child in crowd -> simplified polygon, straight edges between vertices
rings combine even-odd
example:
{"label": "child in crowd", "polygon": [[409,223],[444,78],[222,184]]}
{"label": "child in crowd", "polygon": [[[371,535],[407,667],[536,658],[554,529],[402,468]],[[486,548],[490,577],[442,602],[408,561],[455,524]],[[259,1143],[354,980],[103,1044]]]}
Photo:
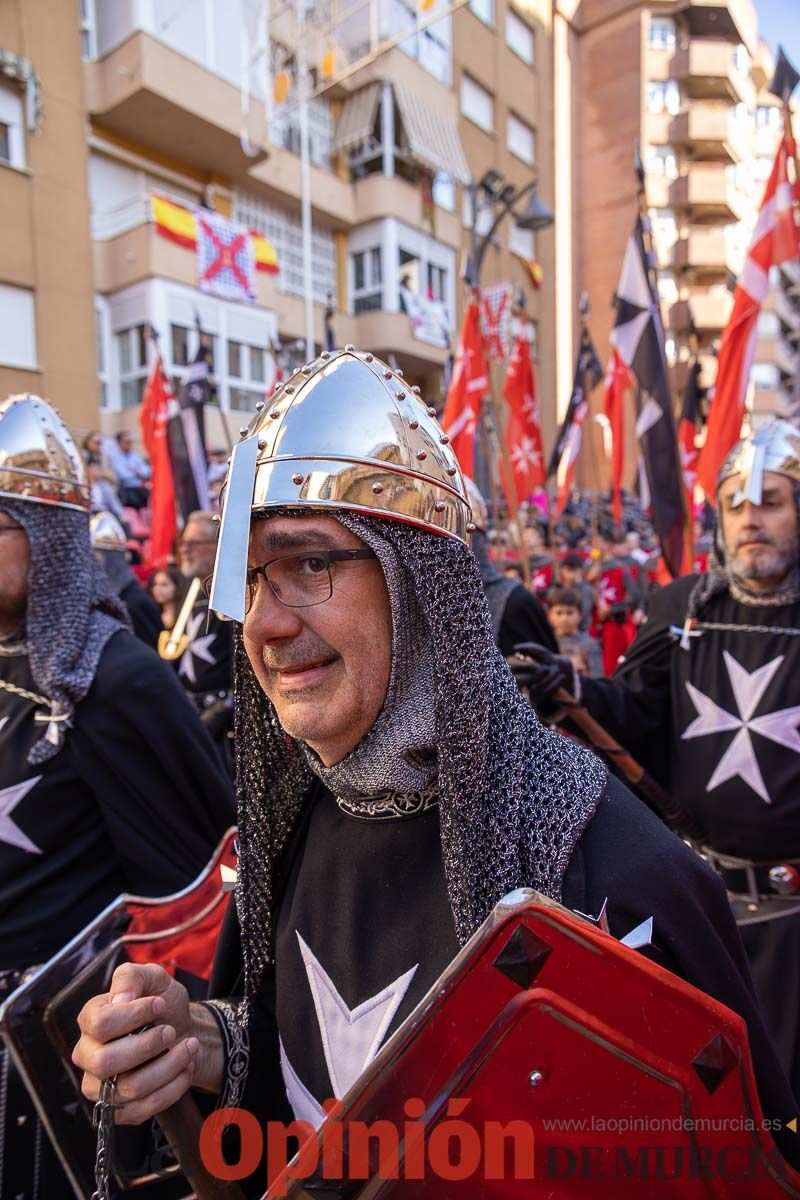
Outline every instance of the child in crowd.
{"label": "child in crowd", "polygon": [[582,613],[581,608],[581,598],[577,590],[570,588],[558,587],[550,590],[547,597],[548,617],[557,639],[561,655],[570,659],[578,672],[593,677],[603,676],[601,651],[597,641],[588,634],[580,631]]}

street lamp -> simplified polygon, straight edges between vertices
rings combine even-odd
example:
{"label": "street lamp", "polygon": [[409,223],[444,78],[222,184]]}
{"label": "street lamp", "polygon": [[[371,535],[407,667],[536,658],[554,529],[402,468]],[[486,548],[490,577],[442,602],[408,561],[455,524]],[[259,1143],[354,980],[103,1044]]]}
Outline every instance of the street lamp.
{"label": "street lamp", "polygon": [[[512,212],[516,223],[521,228],[535,231],[549,228],[554,223],[554,216],[538,196],[538,177],[517,188],[512,183],[506,183],[503,176],[493,168],[489,168],[479,181],[472,180],[469,186],[472,206],[471,253],[468,259],[465,275],[467,285],[475,287],[479,285],[482,266],[487,248],[504,218]],[[479,238],[477,226],[479,213],[489,208],[494,214],[494,219],[487,233]],[[524,211],[517,213],[512,210],[525,196],[529,199]],[[479,203],[478,198],[480,192],[486,198]]]}

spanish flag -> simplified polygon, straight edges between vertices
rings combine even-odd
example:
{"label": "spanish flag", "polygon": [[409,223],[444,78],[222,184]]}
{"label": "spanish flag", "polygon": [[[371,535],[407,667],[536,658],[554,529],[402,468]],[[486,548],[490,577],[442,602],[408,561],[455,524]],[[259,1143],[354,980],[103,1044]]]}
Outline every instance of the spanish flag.
{"label": "spanish flag", "polygon": [[[151,197],[151,205],[153,220],[160,235],[188,248],[195,249],[197,240],[197,228],[195,215],[192,210],[163,196],[153,193]],[[251,230],[250,234],[253,243],[256,269],[273,274],[280,270],[275,250],[270,241],[262,235]]]}

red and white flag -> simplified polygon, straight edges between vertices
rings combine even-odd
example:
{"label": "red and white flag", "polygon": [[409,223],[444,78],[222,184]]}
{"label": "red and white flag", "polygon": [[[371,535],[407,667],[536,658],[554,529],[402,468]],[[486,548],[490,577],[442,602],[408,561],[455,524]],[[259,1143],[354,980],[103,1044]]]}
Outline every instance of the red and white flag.
{"label": "red and white flag", "polygon": [[464,474],[472,478],[474,473],[474,441],[481,400],[489,388],[488,370],[484,356],[483,341],[479,326],[479,311],[477,301],[473,298],[468,302],[461,331],[455,365],[442,419],[442,425]]}
{"label": "red and white flag", "polygon": [[525,500],[537,488],[545,485],[545,469],[540,411],[528,339],[521,332],[516,340],[503,387],[503,396],[509,407],[505,439],[518,500]]}
{"label": "red and white flag", "polygon": [[508,352],[510,321],[512,312],[513,288],[512,283],[501,283],[484,287],[481,291],[481,330],[484,339],[485,355],[488,359],[496,359],[504,361]]}
{"label": "red and white flag", "polygon": [[605,386],[603,402],[603,410],[609,422],[612,436],[612,456],[611,473],[612,495],[612,512],[615,523],[620,524],[622,520],[622,506],[621,489],[624,460],[624,419],[626,394],[635,387],[635,379],[630,369],[620,357],[616,349],[612,347],[611,356],[605,378]]}
{"label": "red and white flag", "polygon": [[158,354],[141,403],[139,418],[143,441],[152,468],[151,487],[152,526],[150,559],[155,567],[164,566],[173,549],[176,530],[175,490],[167,437],[168,411],[175,398],[172,388],[164,373],[160,354]]}
{"label": "red and white flag", "polygon": [[589,402],[585,398],[580,400],[574,412],[556,472],[556,480],[558,489],[553,517],[554,522],[558,520],[566,505],[572,488],[576,462],[581,448],[583,426],[589,411]]}
{"label": "red and white flag", "polygon": [[761,305],[769,291],[769,267],[800,256],[800,234],[793,210],[794,190],[789,178],[788,163],[795,153],[794,141],[785,136],[781,141],[767,185],[746,261],[735,291],[731,316],[722,336],[718,358],[717,380],[709,415],[706,441],[698,459],[697,480],[711,502],[715,500],[717,478],[723,461],[739,437],[757,334],[757,321]]}

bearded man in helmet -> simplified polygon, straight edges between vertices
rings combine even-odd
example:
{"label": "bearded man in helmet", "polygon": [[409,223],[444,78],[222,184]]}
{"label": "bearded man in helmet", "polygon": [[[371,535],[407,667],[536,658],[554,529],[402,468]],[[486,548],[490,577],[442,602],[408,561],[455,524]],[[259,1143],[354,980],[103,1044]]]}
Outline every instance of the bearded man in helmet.
{"label": "bearded man in helmet", "polygon": [[[153,896],[169,895],[191,883],[207,863],[233,817],[232,799],[221,762],[171,670],[130,632],[128,613],[93,552],[90,536],[90,499],[81,458],[61,418],[44,400],[22,394],[0,403],[0,1004],[29,972],[55,954],[122,892]],[[54,1200],[73,1194],[6,1050],[0,1047],[0,1195],[42,1195]]]}
{"label": "bearded man in helmet", "polygon": [[538,647],[519,647],[531,657],[514,670],[539,704],[563,684],[678,799],[705,832],[703,853],[719,871],[726,885],[783,1063],[800,1097],[800,708],[796,697],[800,664],[800,570],[798,548],[798,513],[800,509],[800,430],[783,420],[770,421],[735,446],[723,464],[718,481],[716,547],[706,574],[682,577],[652,597],[646,624],[612,680],[574,678],[571,664]]}
{"label": "bearded man in helmet", "polygon": [[655,912],[654,957],[740,1012],[747,1021],[763,1106],[786,1120],[794,1105],[765,1032],[722,885],[711,870],[618,783],[590,751],[544,728],[520,694],[497,646],[476,560],[467,545],[474,528],[460,470],[434,414],[396,370],[348,346],[298,370],[254,419],[234,452],[227,482],[211,607],[235,620],[236,741],[240,844],[236,898],[219,949],[213,1002],[190,1005],[183,989],[157,966],[120,966],[109,991],[84,1007],[73,1061],[84,1070],[83,1094],[96,1100],[102,1078],[116,1074],[116,1120],[137,1124],[174,1102],[191,1086],[215,1093],[223,1106],[243,1106],[263,1121],[292,1115],[318,1124],[328,1096],[342,1097],[504,894],[524,884],[585,913],[598,913],[607,896],[611,931],[620,934]]}

